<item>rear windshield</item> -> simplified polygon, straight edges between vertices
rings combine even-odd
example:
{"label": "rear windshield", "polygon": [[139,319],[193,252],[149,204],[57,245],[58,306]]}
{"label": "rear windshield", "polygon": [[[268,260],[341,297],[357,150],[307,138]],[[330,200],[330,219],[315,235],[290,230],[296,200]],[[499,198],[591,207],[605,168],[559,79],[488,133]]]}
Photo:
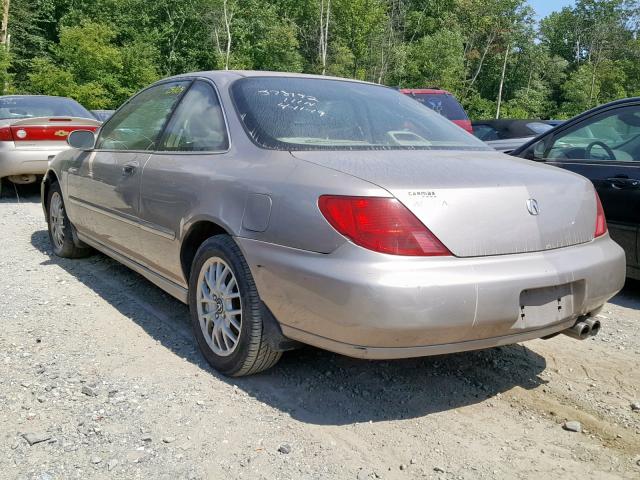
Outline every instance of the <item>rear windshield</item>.
{"label": "rear windshield", "polygon": [[276,77],[253,77],[235,81],[231,88],[231,93],[240,118],[248,134],[261,147],[280,150],[409,149],[463,149],[486,150],[486,145],[434,112],[395,90],[375,85],[327,79]]}
{"label": "rear windshield", "polygon": [[553,128],[554,127],[550,124],[545,123],[541,122],[532,122],[527,124],[527,127],[531,130],[534,135],[538,135],[544,133]]}
{"label": "rear windshield", "polygon": [[452,95],[448,94],[426,94],[410,93],[407,95],[414,99],[450,120],[468,120],[468,116],[462,107]]}
{"label": "rear windshield", "polygon": [[0,97],[0,119],[15,119],[35,117],[71,117],[94,118],[87,110],[74,100],[61,97],[49,97],[25,96],[23,97]]}

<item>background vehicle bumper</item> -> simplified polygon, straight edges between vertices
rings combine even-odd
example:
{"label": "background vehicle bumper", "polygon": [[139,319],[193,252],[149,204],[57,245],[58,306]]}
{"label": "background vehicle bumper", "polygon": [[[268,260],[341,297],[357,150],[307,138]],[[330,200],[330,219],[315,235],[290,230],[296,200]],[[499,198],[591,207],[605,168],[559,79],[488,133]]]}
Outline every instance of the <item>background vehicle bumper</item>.
{"label": "background vehicle bumper", "polygon": [[0,149],[0,178],[13,175],[32,174],[43,175],[47,169],[49,159],[58,154],[64,148],[56,149]]}
{"label": "background vehicle bumper", "polygon": [[[438,354],[496,346],[546,336],[570,327],[578,317],[595,311],[623,287],[625,275],[624,251],[606,235],[588,243],[544,252],[471,258],[441,257],[435,258],[410,258],[376,254],[347,242],[332,254],[319,254],[241,238],[236,239],[246,257],[263,300],[281,324],[284,334],[290,338],[350,356],[373,358],[397,358]],[[558,312],[546,310],[536,315],[536,305],[527,306],[523,317],[520,303],[522,291],[562,285],[568,294],[563,300],[563,310]]]}

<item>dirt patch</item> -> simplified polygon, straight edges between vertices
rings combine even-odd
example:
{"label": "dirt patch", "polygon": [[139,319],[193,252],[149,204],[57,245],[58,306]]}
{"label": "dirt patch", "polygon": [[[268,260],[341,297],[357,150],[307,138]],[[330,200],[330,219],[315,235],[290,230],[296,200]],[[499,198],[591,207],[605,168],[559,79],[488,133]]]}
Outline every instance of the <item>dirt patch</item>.
{"label": "dirt patch", "polygon": [[[101,255],[75,261],[52,257],[36,191],[27,189],[19,204],[15,196],[0,199],[0,231],[2,235],[0,277],[0,478],[50,479],[87,478],[241,478],[288,479],[441,478],[445,479],[508,478],[636,478],[640,477],[640,412],[632,412],[631,403],[640,400],[640,288],[633,282],[605,308],[601,335],[581,343],[564,336],[479,352],[388,362],[360,361],[308,348],[286,354],[276,368],[255,377],[232,380],[217,375],[203,362],[190,333],[186,307],[124,267]],[[561,428],[568,419],[582,423],[580,434]]]}

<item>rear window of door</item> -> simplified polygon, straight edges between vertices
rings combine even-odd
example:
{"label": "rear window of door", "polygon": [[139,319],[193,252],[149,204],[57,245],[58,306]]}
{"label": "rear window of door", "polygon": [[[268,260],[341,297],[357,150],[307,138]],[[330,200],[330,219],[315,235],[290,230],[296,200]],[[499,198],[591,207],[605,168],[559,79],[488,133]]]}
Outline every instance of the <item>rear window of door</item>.
{"label": "rear window of door", "polygon": [[577,160],[597,162],[608,161],[633,162],[640,161],[640,106],[629,106],[602,113],[597,116],[586,120],[555,136],[546,150],[545,157],[552,160]]}
{"label": "rear window of door", "polygon": [[101,129],[96,148],[108,150],[152,150],[156,148],[158,137],[163,129],[168,117],[190,83],[190,81],[182,81],[178,82],[169,82],[154,86],[143,91],[131,99],[108,120]]}
{"label": "rear window of door", "polygon": [[204,81],[196,81],[187,92],[175,111],[164,133],[159,150],[170,151],[223,151],[228,149],[229,144],[226,126],[219,99],[213,87]]}

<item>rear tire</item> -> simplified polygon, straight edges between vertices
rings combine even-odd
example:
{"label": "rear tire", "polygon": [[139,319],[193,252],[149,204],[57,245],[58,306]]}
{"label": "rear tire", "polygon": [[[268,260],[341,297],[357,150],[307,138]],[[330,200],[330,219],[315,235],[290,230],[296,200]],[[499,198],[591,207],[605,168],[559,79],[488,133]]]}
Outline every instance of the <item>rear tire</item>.
{"label": "rear tire", "polygon": [[65,258],[79,258],[88,256],[92,253],[92,249],[87,246],[78,246],[74,240],[74,235],[73,226],[67,217],[61,190],[58,183],[54,182],[50,186],[47,197],[47,217],[49,238],[55,255]]}
{"label": "rear tire", "polygon": [[282,353],[272,349],[265,339],[263,324],[263,307],[249,268],[237,244],[227,235],[217,235],[205,241],[196,252],[191,271],[189,282],[189,304],[193,331],[203,355],[213,368],[226,376],[241,376],[254,374],[272,367],[280,358]]}

